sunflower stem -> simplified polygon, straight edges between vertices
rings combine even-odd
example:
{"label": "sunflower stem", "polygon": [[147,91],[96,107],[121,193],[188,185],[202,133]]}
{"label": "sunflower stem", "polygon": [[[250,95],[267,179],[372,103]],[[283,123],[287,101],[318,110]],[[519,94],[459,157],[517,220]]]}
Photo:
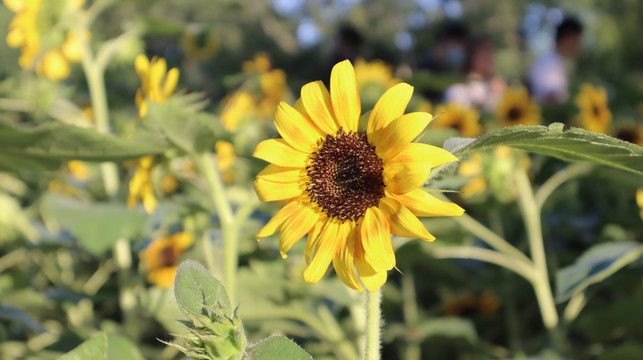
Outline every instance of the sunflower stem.
{"label": "sunflower stem", "polygon": [[[204,152],[193,156],[197,168],[204,178],[206,182],[212,198],[214,205],[219,216],[223,238],[224,257],[223,258],[223,277],[225,286],[230,298],[234,301],[236,300],[236,274],[238,263],[237,234],[237,230],[234,225],[234,216],[230,205],[225,194],[225,189],[219,171],[216,169],[212,154],[208,152]],[[215,265],[213,257],[206,254],[206,259],[208,267],[211,273],[214,273]],[[204,250],[208,252],[212,252],[212,248],[209,239],[204,239]]]}
{"label": "sunflower stem", "polygon": [[518,199],[519,205],[527,231],[531,255],[536,273],[531,282],[535,290],[543,319],[544,325],[549,329],[555,328],[558,323],[558,316],[550,286],[547,264],[541,225],[539,209],[534,196],[527,173],[521,169],[515,172],[515,178],[518,189]]}
{"label": "sunflower stem", "polygon": [[[104,68],[97,63],[91,50],[90,45],[84,33],[88,30],[91,19],[88,17],[81,17],[80,21],[77,21],[74,30],[74,34],[79,44],[81,51],[81,61],[88,85],[95,124],[95,128],[98,133],[106,134],[110,132],[109,117],[109,112],[105,85],[104,76]],[[118,193],[119,185],[119,180],[118,171],[115,163],[109,162],[100,164],[105,191],[109,198],[113,197]]]}
{"label": "sunflower stem", "polygon": [[380,334],[381,312],[380,308],[381,298],[381,288],[374,292],[367,292],[366,299],[367,314],[366,315],[366,335],[365,360],[380,360]]}

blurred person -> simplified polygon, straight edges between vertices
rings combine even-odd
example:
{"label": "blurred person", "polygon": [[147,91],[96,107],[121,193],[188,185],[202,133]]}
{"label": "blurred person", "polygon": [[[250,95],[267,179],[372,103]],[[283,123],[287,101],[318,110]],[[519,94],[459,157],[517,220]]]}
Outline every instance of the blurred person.
{"label": "blurred person", "polygon": [[580,48],[580,44],[583,27],[579,21],[570,17],[566,17],[557,27],[555,38],[555,48],[537,59],[530,70],[529,79],[530,85],[534,96],[539,103],[547,105],[555,105],[567,102],[569,98],[568,87],[568,76],[564,60],[573,58],[578,52]]}
{"label": "blurred person", "polygon": [[458,83],[450,86],[445,92],[444,101],[448,103],[455,102],[468,107],[484,108],[491,109],[495,107],[506,88],[506,82],[502,77],[494,76],[493,72],[494,68],[494,48],[492,43],[486,38],[480,38],[470,42],[467,48],[467,52],[463,68],[463,72],[467,79],[467,83]]}
{"label": "blurred person", "polygon": [[469,35],[467,27],[463,24],[458,22],[449,22],[443,25],[442,29],[438,32],[437,39],[435,46],[427,52],[423,59],[419,62],[419,67],[434,72],[456,72],[460,71],[465,60],[467,39]]}
{"label": "blurred person", "polygon": [[360,57],[360,50],[363,42],[363,38],[356,28],[351,25],[343,25],[339,30],[335,45],[330,61],[330,65],[329,69],[336,64],[344,60],[348,60],[354,63],[357,58]]}

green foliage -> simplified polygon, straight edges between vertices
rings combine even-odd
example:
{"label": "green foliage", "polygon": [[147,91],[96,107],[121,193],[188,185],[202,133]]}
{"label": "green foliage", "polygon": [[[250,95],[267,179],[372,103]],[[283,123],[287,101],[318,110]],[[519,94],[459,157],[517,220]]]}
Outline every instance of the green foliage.
{"label": "green foliage", "polygon": [[312,357],[308,354],[295,343],[284,337],[276,336],[267,338],[249,347],[247,353],[248,355],[247,360],[299,360],[312,359]]}
{"label": "green foliage", "polygon": [[90,203],[51,193],[44,196],[41,201],[41,207],[43,214],[57,221],[62,228],[68,230],[78,241],[81,246],[90,253],[97,255],[103,254],[111,248],[119,238],[131,239],[136,237],[144,226],[147,215],[140,210],[129,210],[123,203]]}
{"label": "green foliage", "polygon": [[51,122],[29,129],[16,126],[6,121],[0,120],[0,168],[18,172],[25,169],[40,170],[52,170],[60,167],[63,161],[70,160],[101,161],[122,161],[152,154],[160,154],[167,149],[157,143],[149,143],[117,137],[112,135],[99,134],[93,129],[80,127],[58,122]]}
{"label": "green foliage", "polygon": [[192,313],[204,315],[209,315],[211,311],[225,317],[231,317],[233,314],[230,301],[223,285],[206,270],[203,266],[192,260],[182,262],[177,271],[174,289],[174,294],[179,305],[190,314]]}
{"label": "green foliage", "polygon": [[103,332],[86,341],[70,352],[60,357],[59,360],[120,360],[124,359],[133,360],[140,360],[144,359],[138,349],[126,338],[121,336],[113,335]]}
{"label": "green foliage", "polygon": [[633,242],[613,242],[595,245],[588,250],[572,265],[559,269],[556,274],[556,295],[557,301],[565,301],[575,294],[583,291],[589,286],[604,280],[616,272],[640,258],[643,254],[643,245]]}
{"label": "green foliage", "polygon": [[569,161],[587,161],[608,166],[635,173],[643,176],[643,147],[605,135],[591,132],[578,128],[573,128],[563,131],[563,124],[555,123],[548,127],[542,126],[517,126],[498,129],[490,132],[476,139],[458,138],[448,139],[443,147],[461,158],[474,152],[494,148],[500,146],[508,146]]}

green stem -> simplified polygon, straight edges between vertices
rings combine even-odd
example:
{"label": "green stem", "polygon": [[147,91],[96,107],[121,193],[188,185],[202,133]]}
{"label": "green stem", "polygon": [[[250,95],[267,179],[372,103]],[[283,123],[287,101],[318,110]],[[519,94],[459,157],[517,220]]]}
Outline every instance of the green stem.
{"label": "green stem", "polygon": [[518,200],[520,208],[525,224],[527,232],[531,255],[534,264],[535,274],[531,281],[535,291],[545,327],[550,330],[556,328],[559,320],[550,286],[540,217],[539,209],[537,204],[527,175],[524,170],[518,170],[515,174],[515,178],[518,189]]}
{"label": "green stem", "polygon": [[375,293],[367,292],[366,299],[367,314],[366,317],[366,347],[365,360],[380,360],[380,336],[381,328],[380,330],[381,314],[380,308],[381,296],[381,289],[378,289]]}
{"label": "green stem", "polygon": [[[88,84],[96,129],[98,133],[106,134],[110,132],[109,119],[109,114],[107,98],[104,79],[104,68],[100,66],[96,62],[89,43],[84,35],[90,24],[89,19],[81,17],[74,30],[75,36],[81,49],[82,61],[82,65]],[[101,169],[105,190],[108,197],[114,197],[118,191],[119,185],[119,180],[117,166],[113,163],[101,163]]]}
{"label": "green stem", "polygon": [[127,334],[134,338],[138,338],[138,325],[136,308],[137,302],[132,281],[134,277],[131,271],[132,262],[130,242],[124,238],[119,238],[114,245],[113,253],[118,269],[119,297],[119,305],[123,313],[124,321]]}
{"label": "green stem", "polygon": [[[234,225],[234,216],[230,205],[225,194],[225,189],[220,175],[214,164],[213,157],[209,152],[204,152],[193,156],[194,162],[207,183],[215,208],[219,216],[223,237],[224,258],[223,259],[223,278],[226,289],[231,299],[236,299],[236,274],[238,263],[237,234],[238,230]],[[212,259],[208,260],[208,267],[213,273],[215,265]],[[212,251],[210,246],[206,246],[206,251]]]}
{"label": "green stem", "polygon": [[[419,321],[419,317],[413,273],[409,271],[406,275],[402,276],[402,284],[401,284],[403,304],[403,315],[405,324],[407,328],[413,329],[417,327]],[[417,338],[408,338],[407,336],[404,357],[407,360],[421,360],[421,346]]]}
{"label": "green stem", "polygon": [[527,264],[512,257],[493,250],[468,246],[444,246],[446,247],[431,246],[430,251],[434,257],[443,259],[448,258],[454,258],[473,259],[495,264],[510,270],[516,273],[532,283],[534,276],[534,268],[532,264]]}
{"label": "green stem", "polygon": [[595,168],[594,164],[588,163],[582,163],[573,163],[566,168],[558,172],[551,177],[544,183],[542,185],[535,194],[535,199],[538,209],[542,209],[543,205],[549,196],[562,184],[574,178],[587,174]]}

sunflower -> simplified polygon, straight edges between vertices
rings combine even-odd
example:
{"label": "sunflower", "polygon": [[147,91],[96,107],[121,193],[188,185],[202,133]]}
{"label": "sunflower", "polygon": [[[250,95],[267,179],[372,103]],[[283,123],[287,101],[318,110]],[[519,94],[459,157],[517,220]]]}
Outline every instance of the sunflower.
{"label": "sunflower", "polygon": [[628,125],[621,128],[618,133],[616,137],[619,139],[633,143],[643,147],[643,125],[636,126]]}
{"label": "sunflower", "polygon": [[476,137],[480,135],[482,131],[482,128],[479,122],[480,113],[476,109],[459,104],[455,102],[451,102],[445,105],[439,105],[436,109],[437,114],[444,113],[436,117],[434,124],[434,126],[442,128],[454,128],[462,135],[466,137]]}
{"label": "sunflower", "polygon": [[508,88],[505,92],[501,100],[496,109],[496,114],[501,121],[503,126],[512,126],[521,124],[526,126],[531,125],[537,125],[541,123],[540,114],[540,108],[536,103],[529,95],[527,89],[523,86],[517,86],[519,87]]}
{"label": "sunflower", "polygon": [[346,285],[358,291],[364,290],[361,283],[372,293],[385,283],[388,271],[396,265],[390,234],[432,241],[436,239],[425,228],[417,216],[460,216],[464,210],[455,204],[441,201],[420,189],[432,168],[457,159],[454,155],[443,149],[426,144],[410,142],[428,125],[432,118],[428,113],[403,114],[414,90],[409,84],[401,83],[388,90],[378,101],[369,116],[365,132],[358,132],[361,106],[354,70],[350,62],[345,60],[332,68],[329,92],[321,81],[308,83],[301,89],[301,99],[292,107],[284,102],[280,103],[275,115],[275,125],[282,138],[266,140],[258,144],[253,156],[271,162],[257,177],[254,186],[261,201],[289,200],[260,231],[257,239],[279,232],[279,246],[282,258],[298,240],[308,233],[305,255],[308,265],[303,275],[306,282],[315,283],[321,279],[332,261],[337,274]]}
{"label": "sunflower", "polygon": [[581,127],[589,131],[606,134],[608,134],[612,120],[612,116],[611,112],[607,106],[607,96],[604,88],[596,87],[586,83],[581,86],[581,91],[576,97],[576,103],[580,111],[577,120]]}
{"label": "sunflower", "polygon": [[194,243],[194,234],[187,232],[181,232],[173,235],[157,239],[152,242],[140,253],[140,257],[146,264],[148,271],[148,281],[162,288],[168,288],[173,285],[178,265],[178,257]]}
{"label": "sunflower", "polygon": [[179,75],[179,71],[176,67],[167,71],[167,64],[164,58],[153,57],[150,62],[144,54],[139,54],[135,60],[135,68],[142,82],[141,88],[137,90],[135,101],[136,105],[139,109],[139,118],[146,117],[148,108],[147,100],[160,104],[164,103],[167,98],[173,93],[178,83]]}

